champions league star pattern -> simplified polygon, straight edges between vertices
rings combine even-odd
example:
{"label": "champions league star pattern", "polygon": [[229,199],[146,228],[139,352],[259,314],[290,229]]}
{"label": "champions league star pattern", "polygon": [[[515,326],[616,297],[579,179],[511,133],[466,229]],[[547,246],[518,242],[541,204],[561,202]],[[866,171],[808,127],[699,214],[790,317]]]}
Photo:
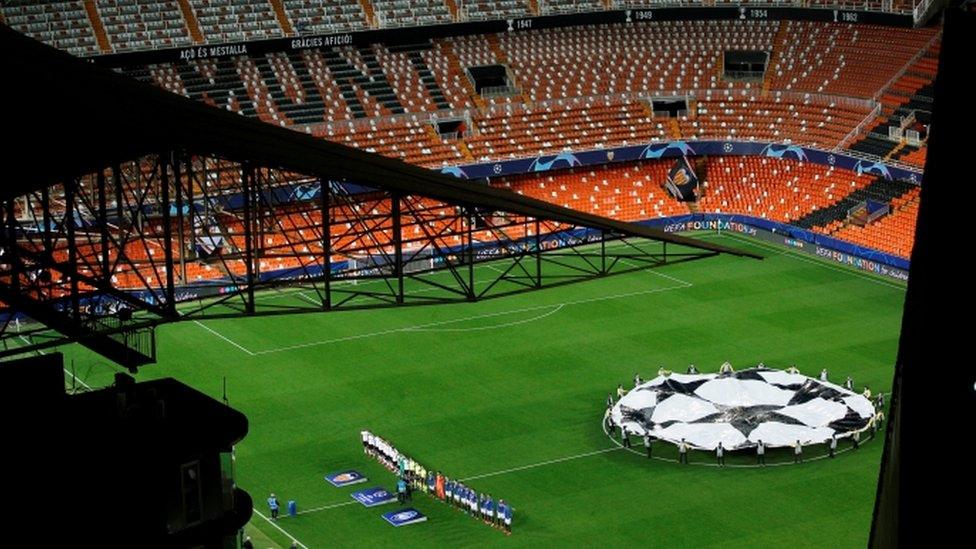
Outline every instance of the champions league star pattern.
{"label": "champions league star pattern", "polygon": [[798,439],[803,445],[825,443],[833,437],[842,438],[868,428],[876,412],[869,399],[835,384],[784,371],[758,367],[724,374],[675,374],[661,376],[637,386],[615,403],[611,411],[613,423],[626,429],[629,434],[647,435],[676,444],[684,439],[692,448],[714,450],[720,442],[729,450],[755,447],[760,439],[768,447],[793,446]]}

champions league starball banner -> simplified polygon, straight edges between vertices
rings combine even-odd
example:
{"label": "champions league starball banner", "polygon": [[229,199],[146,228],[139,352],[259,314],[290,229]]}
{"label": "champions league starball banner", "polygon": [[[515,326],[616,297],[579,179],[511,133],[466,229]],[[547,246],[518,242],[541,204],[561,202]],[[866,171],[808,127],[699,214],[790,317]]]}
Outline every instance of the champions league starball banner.
{"label": "champions league starball banner", "polygon": [[801,374],[760,367],[722,374],[675,374],[657,377],[636,387],[620,399],[610,411],[613,423],[638,436],[648,434],[658,439],[676,443],[683,441],[696,449],[715,450],[720,443],[727,451],[755,447],[761,442],[768,447],[820,444],[830,441],[833,437],[842,438],[867,429],[875,417],[876,410],[868,398],[833,383],[810,378]]}

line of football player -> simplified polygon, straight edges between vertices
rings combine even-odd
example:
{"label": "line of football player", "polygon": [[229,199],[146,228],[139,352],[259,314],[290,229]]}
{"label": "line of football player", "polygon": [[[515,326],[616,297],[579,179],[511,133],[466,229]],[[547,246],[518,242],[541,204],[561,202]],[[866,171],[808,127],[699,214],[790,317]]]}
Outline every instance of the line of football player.
{"label": "line of football player", "polygon": [[390,471],[397,475],[397,498],[400,503],[412,500],[412,492],[421,492],[452,506],[472,517],[479,518],[488,525],[501,529],[510,535],[514,508],[504,500],[500,499],[496,502],[489,494],[479,492],[469,487],[461,481],[428,469],[415,460],[403,454],[387,441],[365,429],[361,433],[364,452],[377,460]]}

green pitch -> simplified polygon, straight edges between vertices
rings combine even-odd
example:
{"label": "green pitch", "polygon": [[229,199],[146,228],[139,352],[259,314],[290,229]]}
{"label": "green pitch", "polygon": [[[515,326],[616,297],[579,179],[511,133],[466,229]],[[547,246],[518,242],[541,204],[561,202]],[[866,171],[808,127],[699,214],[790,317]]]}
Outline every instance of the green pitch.
{"label": "green pitch", "polygon": [[[260,546],[289,544],[291,535],[307,547],[393,544],[454,546],[487,544],[529,546],[636,544],[696,547],[810,546],[864,547],[868,537],[882,446],[880,437],[832,460],[822,459],[795,466],[720,469],[694,464],[714,462],[710,454],[693,454],[690,467],[649,459],[619,449],[600,429],[606,395],[620,383],[630,388],[635,371],[652,378],[661,364],[681,372],[692,362],[702,371],[715,371],[724,360],[740,368],[762,362],[782,369],[794,363],[806,374],[815,375],[825,366],[836,382],[851,374],[857,387],[890,391],[905,289],[899,284],[730,235],[704,235],[724,243],[759,250],[768,257],[762,261],[722,256],[476,303],[180,323],[159,329],[159,364],[143,368],[138,379],[173,376],[218,399],[226,376],[229,402],[250,418],[250,433],[236,448],[238,483],[254,497],[256,510],[268,515],[264,500],[273,490],[282,502],[295,499],[304,514],[272,524],[256,514],[249,528],[261,534]],[[352,467],[368,475],[371,483],[392,488],[395,478],[362,453],[358,432],[367,427],[430,468],[457,478],[477,477],[468,485],[509,501],[517,511],[511,537],[418,493],[413,504],[430,518],[425,524],[392,528],[378,516],[394,507],[363,508],[348,496],[355,488],[335,489],[322,480],[324,473]],[[111,369],[81,349],[64,349],[79,381],[97,387],[110,383]],[[308,298],[288,290],[261,295],[268,304]],[[674,452],[658,444],[656,454],[673,458]],[[731,457],[730,463],[751,463],[751,456]]]}

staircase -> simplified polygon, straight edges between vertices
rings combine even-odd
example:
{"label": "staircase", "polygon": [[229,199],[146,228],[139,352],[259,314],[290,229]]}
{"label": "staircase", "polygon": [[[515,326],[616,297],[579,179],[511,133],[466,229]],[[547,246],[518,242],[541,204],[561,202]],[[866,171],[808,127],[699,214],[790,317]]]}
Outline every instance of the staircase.
{"label": "staircase", "polygon": [[764,75],[761,96],[764,98],[768,97],[770,82],[770,76],[777,65],[775,57],[776,52],[785,50],[788,44],[787,26],[782,21],[778,25],[778,29],[773,41],[773,49],[768,60],[767,68]]}
{"label": "staircase", "polygon": [[[238,73],[237,68],[229,57],[210,61],[214,64],[216,70],[212,75],[201,74],[193,65],[185,63],[175,63],[174,65],[185,87],[190,98],[197,101],[203,101],[205,96],[217,104],[225,104],[231,90],[242,114],[249,117],[257,116],[256,108]],[[214,79],[214,84],[209,83],[211,75]],[[202,68],[205,65],[196,65]]]}
{"label": "staircase", "polygon": [[440,52],[448,59],[449,73],[452,77],[456,75],[463,84],[469,96],[480,112],[485,113],[486,104],[484,100],[477,92],[470,78],[466,73],[465,69],[460,65],[460,60],[453,50],[453,43],[449,41],[445,41],[440,43],[442,47]]}
{"label": "staircase", "polygon": [[286,36],[294,36],[295,32],[281,0],[269,0],[273,8],[280,27]]}
{"label": "staircase", "polygon": [[896,145],[894,149],[886,155],[883,159],[885,161],[891,160],[893,157],[898,159],[898,153],[903,149],[904,149],[907,143],[905,141],[901,141]]}
{"label": "staircase", "polygon": [[343,98],[355,118],[366,118],[365,108],[356,93],[353,84],[364,91],[368,91],[370,96],[393,114],[401,114],[405,112],[371,48],[367,46],[356,49],[367,68],[367,72],[363,73],[343,56],[334,49],[326,49],[321,51],[330,72],[333,76]]}
{"label": "staircase", "polygon": [[668,125],[671,137],[676,140],[680,140],[682,137],[679,124],[676,118],[669,118]]}
{"label": "staircase", "polygon": [[406,53],[409,60],[413,68],[417,73],[428,94],[439,110],[451,109],[451,105],[447,101],[443,91],[438,84],[432,72],[423,57],[422,52],[433,50],[433,45],[427,41],[427,43],[392,46],[386,48],[392,53]]}
{"label": "staircase", "polygon": [[189,3],[189,0],[177,0],[184,18],[189,33],[194,43],[199,44],[204,43],[203,35],[198,21],[192,8]]}
{"label": "staircase", "polygon": [[103,24],[96,6],[94,0],[85,0],[84,4],[89,20],[97,41],[100,50],[104,53],[112,53],[112,48]]}
{"label": "staircase", "polygon": [[471,162],[475,160],[473,155],[470,151],[466,143],[462,138],[457,141],[457,146],[466,161]]}
{"label": "staircase", "polygon": [[508,59],[507,55],[502,48],[497,34],[488,34],[487,39],[489,47],[494,54],[496,61],[500,64],[508,64]]}
{"label": "staircase", "polygon": [[[288,123],[301,124],[312,124],[324,122],[324,102],[308,70],[303,57],[296,51],[288,54],[269,54],[273,55],[287,55],[287,67],[291,68],[298,81],[286,86],[282,81],[281,77],[272,67],[267,55],[252,58],[259,71],[267,92],[276,106],[279,113],[285,117]],[[301,89],[301,100],[297,93]]]}
{"label": "staircase", "polygon": [[460,11],[455,0],[445,0],[445,3],[448,9],[452,16],[452,18],[455,22],[459,21],[460,16],[459,11]]}
{"label": "staircase", "polygon": [[377,28],[379,23],[376,21],[375,10],[372,4],[371,0],[358,0],[361,6],[365,15],[368,27]]}

